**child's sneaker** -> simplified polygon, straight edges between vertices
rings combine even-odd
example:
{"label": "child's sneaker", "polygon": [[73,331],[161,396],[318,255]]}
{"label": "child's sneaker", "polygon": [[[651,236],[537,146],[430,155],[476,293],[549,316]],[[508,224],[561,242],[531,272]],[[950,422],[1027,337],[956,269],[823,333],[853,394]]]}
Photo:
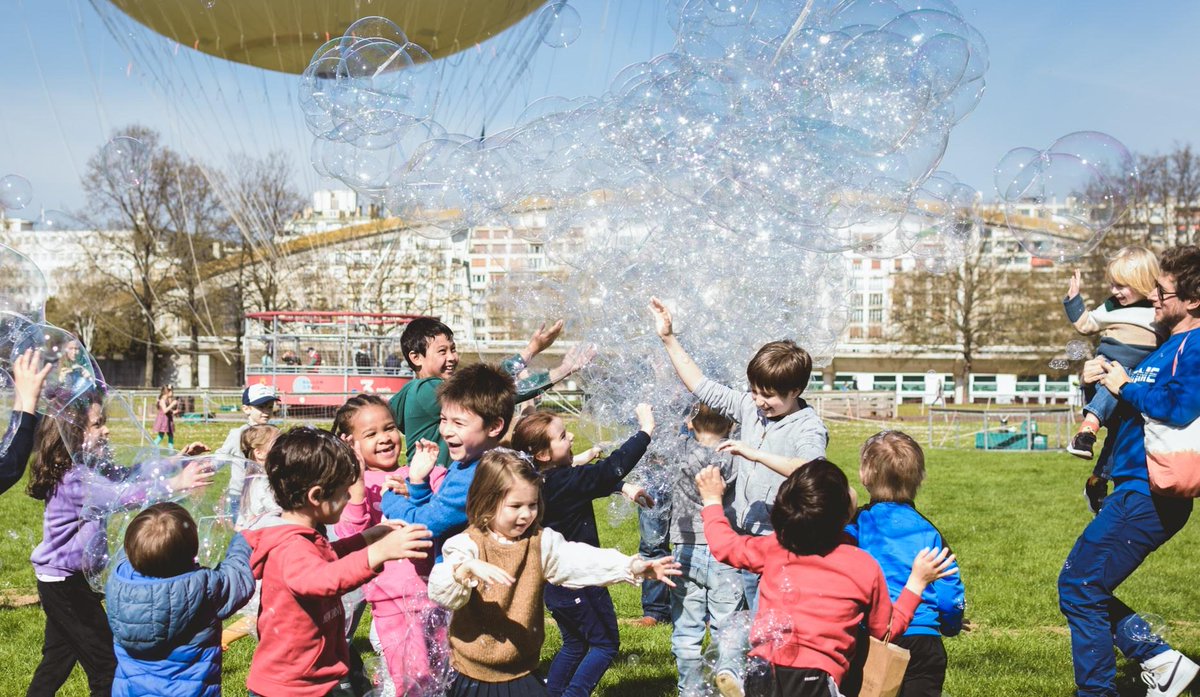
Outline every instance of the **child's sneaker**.
{"label": "child's sneaker", "polygon": [[1096,440],[1096,434],[1087,430],[1082,430],[1074,436],[1067,447],[1067,452],[1077,457],[1087,460],[1093,459],[1094,455],[1093,451]]}
{"label": "child's sneaker", "polygon": [[717,673],[714,681],[718,691],[722,697],[744,697],[743,687],[740,679],[730,670],[722,670]]}
{"label": "child's sneaker", "polygon": [[1149,687],[1146,697],[1177,697],[1191,682],[1200,670],[1200,666],[1176,650],[1169,650],[1147,660],[1141,664],[1143,669],[1142,679]]}

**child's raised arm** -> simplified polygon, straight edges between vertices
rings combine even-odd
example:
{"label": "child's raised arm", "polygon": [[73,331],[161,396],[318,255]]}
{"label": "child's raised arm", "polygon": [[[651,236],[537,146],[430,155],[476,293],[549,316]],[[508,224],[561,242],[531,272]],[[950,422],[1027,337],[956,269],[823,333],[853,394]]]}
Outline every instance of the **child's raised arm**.
{"label": "child's raised arm", "polygon": [[24,412],[32,415],[36,413],[37,404],[45,380],[53,365],[50,363],[42,364],[41,352],[28,349],[13,362],[14,412]]}
{"label": "child's raised arm", "polygon": [[693,392],[703,379],[704,375],[697,364],[690,357],[678,341],[673,332],[672,316],[668,308],[657,297],[652,297],[650,301],[650,308],[655,316],[656,330],[662,341],[674,368],[687,389]]}

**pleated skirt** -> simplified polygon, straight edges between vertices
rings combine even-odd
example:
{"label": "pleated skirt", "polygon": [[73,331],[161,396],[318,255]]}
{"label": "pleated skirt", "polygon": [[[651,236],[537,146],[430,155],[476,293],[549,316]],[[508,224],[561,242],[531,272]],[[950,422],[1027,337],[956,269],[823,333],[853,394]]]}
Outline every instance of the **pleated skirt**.
{"label": "pleated skirt", "polygon": [[448,697],[546,697],[548,694],[542,680],[532,673],[514,680],[496,683],[483,682],[458,673],[452,683],[448,693]]}

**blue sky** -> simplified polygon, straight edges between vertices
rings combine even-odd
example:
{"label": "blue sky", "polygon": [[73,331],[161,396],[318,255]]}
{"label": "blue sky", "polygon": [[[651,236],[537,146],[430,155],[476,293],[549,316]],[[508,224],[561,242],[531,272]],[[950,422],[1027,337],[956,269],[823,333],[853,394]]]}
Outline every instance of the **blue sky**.
{"label": "blue sky", "polygon": [[[297,108],[289,103],[297,79],[204,58],[151,54],[131,55],[111,36],[88,0],[0,0],[0,42],[9,54],[0,104],[0,174],[18,173],[32,181],[35,195],[30,207],[12,215],[35,218],[38,208],[77,209],[85,203],[79,179],[85,164],[117,128],[136,121],[161,131],[167,144],[218,165],[233,152],[282,148],[292,153],[299,185],[307,190],[327,185],[312,172]],[[1166,151],[1176,142],[1199,144],[1200,90],[1195,89],[1195,67],[1200,65],[1200,3],[1153,0],[1137,3],[1108,1],[961,0],[958,6],[988,41],[991,58],[987,90],[979,107],[955,129],[942,167],[991,197],[991,168],[1007,150],[1019,146],[1044,147],[1058,137],[1077,130],[1103,130],[1138,152]],[[576,43],[564,49],[541,49],[528,76],[514,88],[511,111],[541,96],[599,95],[623,66],[669,50],[672,40],[665,0],[572,0],[583,17],[583,33]],[[164,73],[172,94],[165,96],[149,76]],[[516,114],[498,114],[499,126]],[[217,93],[213,84],[233,84]]]}

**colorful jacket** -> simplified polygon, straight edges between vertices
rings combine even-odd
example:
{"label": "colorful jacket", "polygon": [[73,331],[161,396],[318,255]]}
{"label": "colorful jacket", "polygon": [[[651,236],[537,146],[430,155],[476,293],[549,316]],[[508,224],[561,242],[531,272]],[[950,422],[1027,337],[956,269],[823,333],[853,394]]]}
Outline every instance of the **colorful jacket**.
{"label": "colorful jacket", "polygon": [[613,453],[597,462],[576,467],[568,466],[542,470],[544,509],[543,525],[560,533],[567,541],[584,543],[599,547],[600,543],[595,518],[593,500],[619,491],[623,480],[644,455],[652,439],[644,432],[638,431]]}
{"label": "colorful jacket", "polygon": [[156,578],[137,573],[121,551],[106,586],[108,620],[113,634],[117,665],[112,694],[116,697],[128,697],[152,695],[164,697],[219,697],[221,693],[221,622],[245,604],[254,592],[255,582],[249,564],[250,546],[240,534],[234,534],[223,562],[213,569],[201,568],[170,578]]}
{"label": "colorful jacket", "polygon": [[[889,502],[875,502],[861,508],[846,530],[857,542],[859,547],[871,554],[884,571],[892,601],[897,600],[910,575],[913,561],[921,550],[926,548],[935,549],[948,546],[941,534],[934,525],[918,512],[911,503]],[[924,592],[905,636],[954,636],[960,632],[965,608],[965,589],[960,573],[932,582]]]}

